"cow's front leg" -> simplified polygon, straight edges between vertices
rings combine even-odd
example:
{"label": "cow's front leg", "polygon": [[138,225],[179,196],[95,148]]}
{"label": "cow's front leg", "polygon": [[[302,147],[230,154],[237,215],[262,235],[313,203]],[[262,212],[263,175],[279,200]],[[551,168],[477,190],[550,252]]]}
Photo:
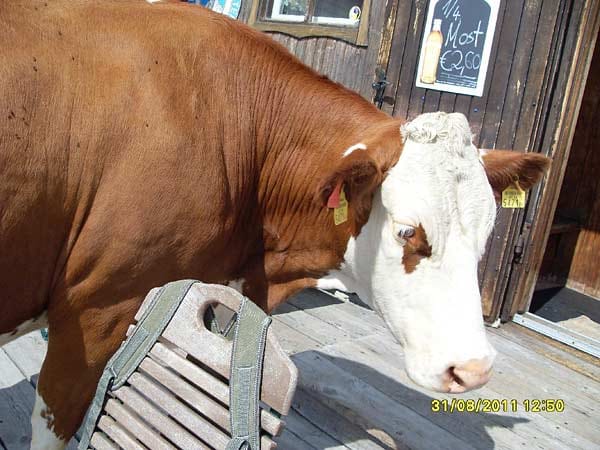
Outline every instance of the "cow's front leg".
{"label": "cow's front leg", "polygon": [[97,383],[107,362],[124,338],[128,325],[132,322],[139,300],[88,308],[82,311],[65,307],[65,302],[61,302],[56,310],[49,310],[49,334],[48,351],[41,370],[36,395],[36,401],[32,416],[32,436],[31,449],[60,449],[64,448],[81,424],[87,409],[95,392]]}
{"label": "cow's front leg", "polygon": [[54,430],[53,416],[43,398],[36,388],[36,395],[35,402],[31,419],[32,432],[31,445],[31,450],[40,450],[44,449],[53,450],[61,450],[65,447],[67,443],[66,439],[59,437]]}

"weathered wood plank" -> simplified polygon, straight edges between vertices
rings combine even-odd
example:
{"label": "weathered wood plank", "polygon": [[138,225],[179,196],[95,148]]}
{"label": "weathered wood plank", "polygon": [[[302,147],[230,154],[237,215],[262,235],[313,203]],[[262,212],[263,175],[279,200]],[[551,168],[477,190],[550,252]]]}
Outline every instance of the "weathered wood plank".
{"label": "weathered wood plank", "polygon": [[399,13],[408,17],[406,28],[398,29],[398,33],[394,34],[394,40],[399,39],[403,40],[404,44],[404,50],[400,64],[400,70],[393,111],[393,116],[405,119],[408,118],[409,103],[411,96],[411,92],[416,74],[416,67],[418,59],[417,51],[421,30],[418,24],[422,22],[422,18],[424,14],[423,10],[426,2],[422,1],[417,2],[408,0],[402,0],[399,5]]}
{"label": "weathered wood plank", "polygon": [[46,354],[47,344],[43,339],[39,331],[36,330],[4,346],[3,349],[10,358],[25,376],[27,380],[35,384],[37,376]]}
{"label": "weathered wood plank", "polygon": [[[416,386],[409,380],[404,368],[404,361],[400,358],[389,358],[397,352],[398,344],[388,339],[378,339],[372,336],[355,341],[353,346],[345,343],[320,349],[325,354],[332,357],[332,362],[348,372],[355,375],[443,428],[478,447],[488,448],[492,446],[508,449],[523,445],[532,445],[534,441],[543,448],[588,448],[593,442],[575,433],[563,426],[563,420],[575,420],[572,414],[554,416],[559,422],[550,421],[542,415],[534,413],[525,413],[521,404],[517,412],[479,413],[458,412],[450,413],[433,413],[431,409],[433,399],[450,402],[454,400],[463,401],[470,399],[475,401],[480,398],[510,400],[514,398],[520,402],[525,398],[543,398],[543,390],[532,387],[530,383],[526,383],[523,389],[515,389],[515,385],[520,386],[518,381],[519,375],[511,375],[508,370],[499,381],[495,374],[490,383],[476,391],[465,393],[458,397],[446,394],[435,394]],[[505,366],[502,354],[498,362],[496,371],[504,371]],[[508,383],[512,386],[513,391],[506,395],[505,387]],[[558,438],[555,434],[559,424],[562,433]],[[498,385],[502,389],[494,390]]]}
{"label": "weathered wood plank", "polygon": [[[380,320],[375,314],[371,312],[370,314],[365,314],[365,318],[364,320],[368,323],[373,322],[373,326],[377,326]],[[402,352],[399,346],[394,342],[394,349],[388,350],[388,354],[397,354],[399,359]],[[505,381],[507,385],[514,384],[515,380],[513,379],[506,379]],[[316,313],[321,308],[311,308],[310,311],[314,311]],[[328,352],[330,347],[324,347],[322,351]],[[409,385],[413,384],[406,378],[406,383]],[[347,308],[353,307],[355,305],[348,304]],[[374,336],[372,339],[376,341],[378,338]],[[495,393],[492,391],[488,395],[492,395]],[[529,386],[529,393],[531,394],[531,389]],[[310,306],[308,303],[303,306]],[[381,346],[381,341],[379,341],[379,345]],[[316,304],[322,304],[322,300],[321,302]],[[343,326],[347,326],[347,324],[343,324]],[[406,404],[410,403],[407,400]],[[497,376],[492,380],[493,382]],[[483,391],[477,391],[478,393]],[[499,397],[496,394],[495,397]],[[537,395],[542,395],[541,393]],[[590,441],[585,441],[588,443]],[[348,345],[351,347],[351,344]],[[505,375],[502,376],[505,378]],[[585,448],[585,445],[582,447]]]}
{"label": "weathered wood plank", "polygon": [[[299,385],[304,389],[319,397],[324,403],[329,404],[367,432],[391,447],[401,446],[417,447],[427,441],[431,447],[442,449],[473,448],[467,443],[457,438],[400,403],[395,401],[364,381],[342,370],[331,362],[323,355],[316,352],[306,352],[294,356],[294,361],[300,369]],[[396,411],[396,414],[381,414],[382,411]]]}
{"label": "weathered wood plank", "polygon": [[92,437],[90,442],[91,446],[97,450],[119,450],[119,447],[113,442],[104,434],[100,432],[96,432]]}
{"label": "weathered wood plank", "polygon": [[143,419],[150,424],[171,441],[178,446],[184,448],[194,448],[200,450],[209,450],[209,448],[181,426],[174,421],[156,407],[152,405],[137,392],[132,388],[125,386],[115,391],[115,396],[132,409]]}
{"label": "weathered wood plank", "polygon": [[[140,365],[141,370],[188,404],[225,430],[230,431],[230,418],[228,409],[224,407],[209,396],[191,386],[182,379],[169,370],[147,357]],[[280,433],[283,427],[283,423],[280,419],[261,411],[261,428],[272,435],[276,435]]]}
{"label": "weathered wood plank", "polygon": [[323,321],[322,319],[310,314],[306,311],[300,310],[296,308],[294,303],[291,302],[279,309],[286,314],[277,314],[278,320],[292,328],[298,330],[311,330],[310,337],[322,344],[332,344],[341,340],[345,340],[350,339],[351,335],[348,331]]}
{"label": "weathered wood plank", "polygon": [[0,347],[0,442],[6,449],[25,450],[29,448],[31,429],[30,418],[33,406],[35,395],[34,389],[25,378],[22,373],[6,354],[4,350]]}
{"label": "weathered wood plank", "polygon": [[299,437],[286,428],[282,434],[276,440],[280,448],[287,450],[317,450],[316,448],[310,445]]}
{"label": "weathered wood plank", "polygon": [[[321,449],[343,449],[347,448],[338,441],[300,415],[297,411],[292,410],[290,414],[286,418],[286,427],[297,436],[301,436],[303,441],[312,448]],[[329,417],[320,417],[319,420],[328,421]],[[281,447],[285,449],[286,447]]]}
{"label": "weathered wood plank", "polygon": [[153,400],[159,406],[170,416],[175,419],[188,430],[213,448],[224,449],[229,439],[227,435],[180,402],[164,388],[138,372],[134,372],[128,382],[137,390]]}
{"label": "weathered wood plank", "polygon": [[563,391],[567,391],[573,398],[576,402],[578,407],[593,413],[600,400],[600,386],[595,383],[590,383],[588,378],[564,366],[559,366],[554,362],[525,347],[518,345],[512,341],[501,338],[494,335],[490,335],[491,342],[500,353],[510,358],[513,370],[521,370],[525,373],[532,371],[544,371],[544,384],[549,391],[553,390],[558,392]]}
{"label": "weathered wood plank", "polygon": [[315,349],[323,345],[310,337],[291,327],[282,321],[279,315],[276,315],[271,326],[274,330],[278,337],[279,341],[283,348],[288,354],[292,354],[311,349]]}
{"label": "weathered wood plank", "polygon": [[356,424],[347,419],[341,412],[324,404],[318,396],[313,396],[306,390],[299,388],[296,396],[294,400],[294,409],[304,418],[316,427],[321,429],[336,440],[340,442],[349,449],[356,450],[377,450],[388,447],[377,440]]}
{"label": "weathered wood plank", "polygon": [[98,423],[98,428],[101,430],[120,447],[124,450],[143,450],[146,448],[138,442],[129,432],[112,418],[106,415],[101,417]]}
{"label": "weathered wood plank", "polygon": [[[360,307],[351,303],[344,303],[327,295],[315,290],[306,290],[301,293],[290,300],[290,303],[304,312],[335,328],[345,335],[351,338],[358,338],[381,332],[388,333],[387,329],[382,320],[377,317],[375,313],[365,308]],[[310,335],[319,340],[319,336],[314,336],[312,330]],[[336,342],[345,339],[335,339]],[[339,331],[334,331],[338,335],[340,335]],[[312,322],[307,320],[306,325]]]}
{"label": "weathered wood plank", "polygon": [[150,351],[150,355],[177,372],[205,391],[210,392],[213,397],[228,405],[228,399],[229,393],[227,384],[224,383],[208,373],[202,370],[167,346],[162,342],[157,342]]}
{"label": "weathered wood plank", "polygon": [[[541,368],[533,361],[522,363],[514,360],[514,355],[527,349],[506,348],[494,334],[489,338],[499,351],[492,380],[484,387],[476,391],[462,394],[460,398],[497,398],[516,399],[520,402],[524,399],[560,398],[566,401],[567,407],[563,413],[532,413],[524,415],[533,425],[515,429],[517,433],[527,435],[528,430],[535,429],[538,425],[547,432],[555,430],[556,425],[560,427],[567,446],[576,446],[578,441],[584,443],[578,448],[585,448],[590,443],[600,439],[596,430],[590,430],[589,417],[595,417],[595,401],[579,396],[573,398],[573,388],[564,386],[560,381],[556,382],[552,380],[556,373],[564,373],[566,368],[556,364]],[[390,358],[390,355],[401,354],[400,346],[391,338],[383,336],[381,338],[369,337],[357,341],[352,358],[358,358],[363,356],[360,349],[364,347],[381,356],[379,363],[369,362],[369,367],[379,367],[382,373],[394,373],[393,378],[414,390],[428,396],[430,393],[414,385],[408,378],[404,370],[404,360],[399,357]],[[402,402],[412,407],[420,405],[418,395],[417,398],[407,397]],[[334,353],[339,346],[323,347],[320,351],[326,353]],[[537,379],[540,372],[545,374],[543,383]],[[427,404],[421,404],[423,415],[427,412]],[[442,394],[436,394],[436,398],[453,398]],[[395,366],[402,370],[394,372],[390,366]],[[564,428],[564,421],[569,423],[569,430]],[[350,356],[351,346],[346,353]],[[542,421],[551,421],[549,425]],[[403,393],[399,389],[396,394]],[[343,366],[349,371],[349,367]]]}
{"label": "weathered wood plank", "polygon": [[[153,357],[197,386],[225,405],[229,406],[229,393],[228,386],[208,373],[202,370],[184,358],[168,348],[165,344],[158,342],[153,348],[150,353]],[[282,421],[274,416],[271,412],[261,409],[260,414],[261,426],[266,430],[275,434],[282,428]],[[148,368],[148,363],[144,366]]]}
{"label": "weathered wood plank", "polygon": [[109,399],[105,407],[106,412],[109,414],[140,440],[146,446],[154,450],[175,450],[177,449],[161,437],[159,433],[151,429],[138,415],[125,405],[121,404],[117,399]]}
{"label": "weathered wood plank", "polygon": [[571,348],[551,339],[517,324],[510,322],[496,329],[489,329],[490,334],[496,334],[538,353],[542,356],[583,375],[589,378],[596,383],[600,383],[600,364],[596,358]]}

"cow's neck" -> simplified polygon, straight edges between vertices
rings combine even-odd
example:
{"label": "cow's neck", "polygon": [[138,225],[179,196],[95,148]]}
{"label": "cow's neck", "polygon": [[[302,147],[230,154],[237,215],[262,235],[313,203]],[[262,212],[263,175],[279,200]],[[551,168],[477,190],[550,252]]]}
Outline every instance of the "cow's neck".
{"label": "cow's neck", "polygon": [[349,238],[360,231],[361,224],[347,223],[335,226],[333,212],[319,201],[316,194],[319,181],[340,163],[346,150],[358,144],[364,144],[368,151],[384,170],[396,162],[400,151],[399,123],[379,111],[357,94],[318,76],[302,67],[303,73],[294,72],[282,89],[272,91],[269,104],[274,105],[263,114],[257,137],[258,148],[264,149],[264,154],[258,156],[264,161],[259,182],[259,201],[262,217],[264,252],[249,266],[245,291],[254,298],[263,299],[269,311],[299,289],[315,285],[317,279],[341,264]]}

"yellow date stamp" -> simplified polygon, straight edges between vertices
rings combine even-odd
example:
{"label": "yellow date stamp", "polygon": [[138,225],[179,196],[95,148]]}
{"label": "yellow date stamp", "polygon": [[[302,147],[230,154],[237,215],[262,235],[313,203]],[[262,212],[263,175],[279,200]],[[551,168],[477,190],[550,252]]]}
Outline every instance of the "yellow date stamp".
{"label": "yellow date stamp", "polygon": [[449,399],[431,399],[431,411],[434,413],[497,413],[502,412],[553,413],[562,413],[565,409],[565,403],[563,399],[524,399],[520,400],[514,399],[471,398],[467,399],[459,398],[453,398]]}

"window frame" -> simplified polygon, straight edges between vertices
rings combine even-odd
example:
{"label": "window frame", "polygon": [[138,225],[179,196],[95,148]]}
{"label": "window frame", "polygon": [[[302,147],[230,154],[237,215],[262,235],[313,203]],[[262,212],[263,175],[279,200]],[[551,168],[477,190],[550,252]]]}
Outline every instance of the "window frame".
{"label": "window frame", "polygon": [[[328,37],[342,40],[354,45],[364,47],[368,46],[368,32],[371,0],[363,0],[363,7],[361,11],[361,17],[358,26],[353,27],[341,21],[350,20],[339,18],[340,23],[336,23],[335,17],[319,21],[306,22],[307,16],[283,15],[278,14],[276,18],[267,18],[267,11],[270,3],[278,4],[283,0],[252,0],[251,8],[247,24],[264,32],[276,32],[290,35],[298,38],[315,37]],[[315,4],[314,0],[309,0],[309,11],[308,16],[312,16]]]}

